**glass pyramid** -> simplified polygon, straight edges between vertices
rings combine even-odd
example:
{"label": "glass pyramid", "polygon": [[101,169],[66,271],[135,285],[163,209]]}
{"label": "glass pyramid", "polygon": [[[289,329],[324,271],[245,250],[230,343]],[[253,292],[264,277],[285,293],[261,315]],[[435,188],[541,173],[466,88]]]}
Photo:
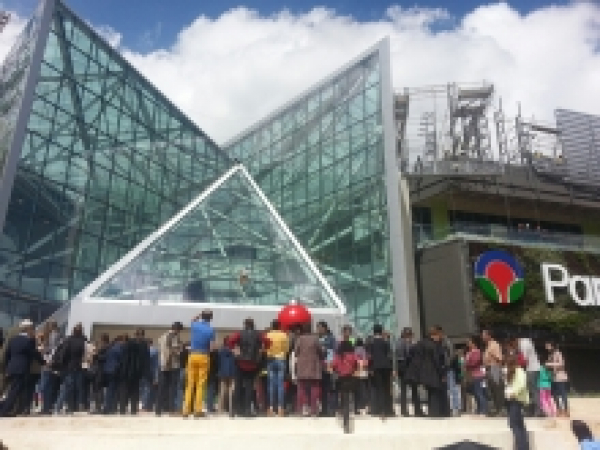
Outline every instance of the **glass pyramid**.
{"label": "glass pyramid", "polygon": [[83,298],[122,301],[145,301],[162,304],[187,302],[268,306],[286,305],[293,299],[312,308],[333,308],[345,313],[343,304],[302,248],[242,165],[237,165],[228,171],[170,221],[134,249],[81,293]]}

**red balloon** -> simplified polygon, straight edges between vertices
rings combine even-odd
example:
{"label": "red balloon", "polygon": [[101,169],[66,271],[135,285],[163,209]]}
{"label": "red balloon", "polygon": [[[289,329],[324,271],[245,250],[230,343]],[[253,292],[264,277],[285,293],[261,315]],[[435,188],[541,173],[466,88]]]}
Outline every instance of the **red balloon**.
{"label": "red balloon", "polygon": [[292,327],[298,325],[303,325],[309,323],[311,323],[312,319],[311,313],[305,306],[296,304],[291,304],[293,305],[288,305],[282,308],[278,315],[278,319],[281,325],[282,330],[287,331]]}

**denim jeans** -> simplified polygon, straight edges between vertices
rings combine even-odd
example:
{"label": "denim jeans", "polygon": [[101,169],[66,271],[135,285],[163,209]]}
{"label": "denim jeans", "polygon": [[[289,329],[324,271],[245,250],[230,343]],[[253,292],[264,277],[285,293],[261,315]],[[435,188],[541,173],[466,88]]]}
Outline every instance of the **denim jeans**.
{"label": "denim jeans", "polygon": [[186,376],[186,369],[180,367],[177,381],[176,394],[174,400],[174,411],[182,411],[185,390]]}
{"label": "denim jeans", "polygon": [[529,446],[528,435],[525,426],[522,409],[523,405],[519,402],[515,400],[507,400],[508,423],[513,433],[515,446],[515,450],[529,450]]}
{"label": "denim jeans", "polygon": [[117,398],[118,391],[119,381],[118,377],[113,374],[107,374],[107,386],[103,409],[103,414],[113,414],[116,412]]}
{"label": "denim jeans", "polygon": [[568,411],[568,392],[569,386],[568,382],[552,382],[552,391],[553,395],[558,411]]}
{"label": "denim jeans", "polygon": [[42,373],[41,387],[42,403],[42,413],[47,414],[51,413],[54,405],[57,400],[57,398],[60,386],[60,377],[48,370],[44,370]]}
{"label": "denim jeans", "polygon": [[63,377],[58,380],[59,385],[57,399],[55,405],[55,412],[58,413],[62,412],[65,402],[67,390],[66,392],[66,379],[67,378]]}
{"label": "denim jeans", "polygon": [[67,402],[68,412],[76,412],[82,405],[84,397],[83,388],[84,390],[83,379],[83,371],[79,369],[67,372],[65,379],[65,397]]}
{"label": "denim jeans", "polygon": [[284,403],[284,384],[285,364],[285,360],[275,358],[270,360],[267,365],[268,381],[268,392],[269,404],[273,410],[283,409]]}
{"label": "denim jeans", "polygon": [[141,392],[142,406],[143,410],[148,411],[153,410],[156,397],[156,387],[152,381],[147,379],[143,379],[141,383]]}
{"label": "denim jeans", "polygon": [[485,378],[480,378],[478,379],[473,379],[472,384],[473,394],[475,398],[477,407],[476,414],[480,414],[484,415],[488,414],[487,398],[484,386]]}
{"label": "denim jeans", "polygon": [[215,378],[211,378],[207,380],[206,401],[206,408],[208,412],[212,413],[216,412],[216,406],[218,390],[219,380]]}
{"label": "denim jeans", "polygon": [[527,372],[527,383],[528,389],[530,396],[530,404],[528,408],[531,415],[538,415],[542,414],[542,411],[540,403],[540,393],[538,384],[539,376],[539,371],[532,372]]}
{"label": "denim jeans", "polygon": [[461,408],[460,393],[460,386],[456,382],[455,373],[452,369],[447,372],[447,382],[448,394],[450,405],[450,410],[459,412]]}

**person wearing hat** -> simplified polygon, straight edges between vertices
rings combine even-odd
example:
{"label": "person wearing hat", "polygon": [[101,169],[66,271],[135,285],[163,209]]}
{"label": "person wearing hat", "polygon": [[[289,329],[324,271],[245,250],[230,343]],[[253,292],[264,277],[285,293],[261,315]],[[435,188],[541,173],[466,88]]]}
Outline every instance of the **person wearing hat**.
{"label": "person wearing hat", "polygon": [[0,417],[8,417],[14,414],[14,410],[17,404],[22,403],[28,400],[22,397],[27,394],[27,384],[29,377],[31,363],[35,361],[42,366],[45,362],[41,354],[37,349],[34,334],[34,330],[33,323],[27,319],[20,323],[19,328],[19,334],[11,338],[6,345],[5,358],[5,373],[9,386],[4,400],[0,404]]}
{"label": "person wearing hat", "polygon": [[159,375],[156,406],[155,412],[157,416],[161,415],[163,411],[173,414],[175,413],[174,402],[177,387],[180,365],[180,360],[179,356],[183,346],[180,336],[183,326],[181,322],[174,322],[170,330],[163,334],[158,340],[159,354]]}
{"label": "person wearing hat", "polygon": [[407,391],[409,386],[411,390],[411,398],[413,402],[416,416],[423,416],[423,413],[418,392],[418,384],[406,382],[405,373],[410,363],[415,343],[413,339],[413,332],[411,327],[405,327],[402,332],[396,346],[397,373],[400,389],[400,404],[402,416],[409,416],[407,397]]}

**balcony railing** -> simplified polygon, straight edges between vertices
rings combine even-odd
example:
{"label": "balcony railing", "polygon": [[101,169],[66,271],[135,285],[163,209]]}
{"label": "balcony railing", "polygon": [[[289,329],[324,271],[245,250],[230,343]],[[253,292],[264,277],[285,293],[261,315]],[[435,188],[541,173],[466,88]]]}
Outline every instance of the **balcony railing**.
{"label": "balcony railing", "polygon": [[459,222],[443,228],[434,228],[430,225],[413,224],[413,236],[415,247],[420,248],[436,244],[442,241],[458,238],[477,240],[486,240],[510,244],[537,246],[546,248],[572,250],[584,250],[600,254],[600,236],[592,236],[573,233],[557,232],[540,229],[514,228],[502,225]]}

